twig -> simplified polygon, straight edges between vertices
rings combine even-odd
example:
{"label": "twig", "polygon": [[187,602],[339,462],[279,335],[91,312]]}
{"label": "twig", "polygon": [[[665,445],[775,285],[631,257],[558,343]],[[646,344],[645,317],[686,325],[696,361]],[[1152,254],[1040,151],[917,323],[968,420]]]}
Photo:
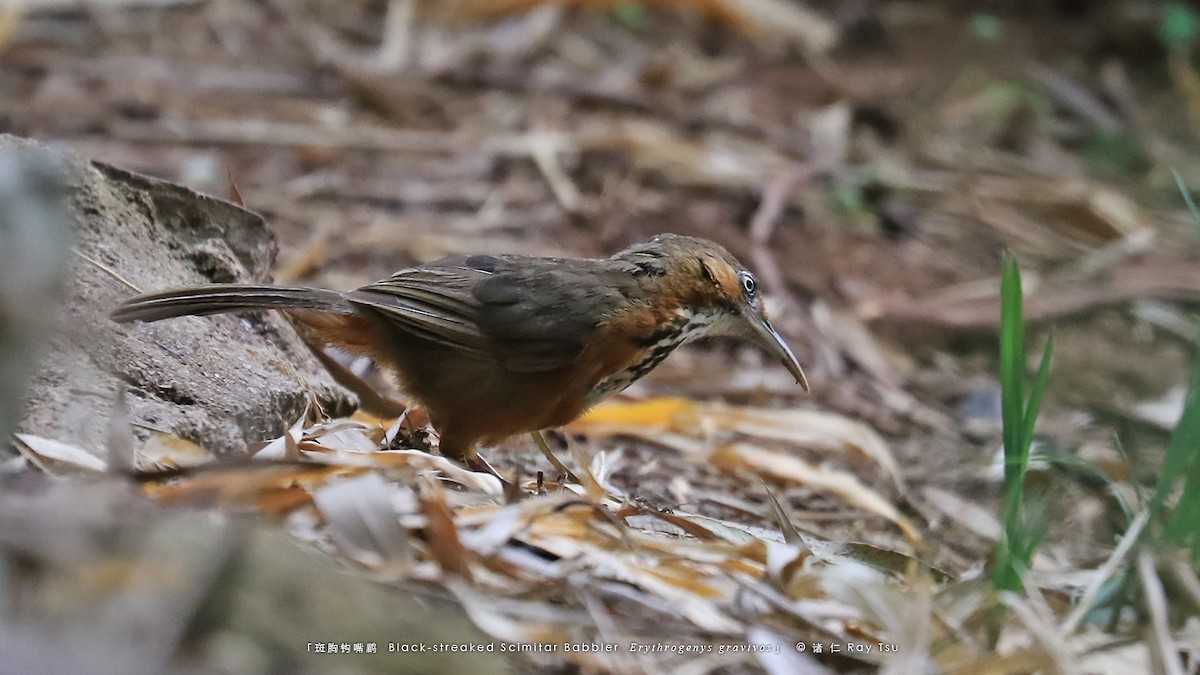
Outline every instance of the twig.
{"label": "twig", "polygon": [[1151,622],[1148,629],[1158,649],[1158,661],[1163,675],[1184,675],[1185,671],[1174,646],[1168,619],[1168,603],[1161,580],[1156,571],[1152,550],[1142,549],[1137,557],[1137,568]]}
{"label": "twig", "polygon": [[[1059,279],[1043,281],[1037,292],[1027,299],[1026,319],[1030,322],[1043,322],[1144,298],[1192,301],[1200,300],[1200,273],[1192,262],[1161,256],[1148,256],[1140,260],[1127,262],[1114,268],[1104,279],[1066,283]],[[860,315],[868,322],[884,321],[935,327],[946,330],[972,331],[991,330],[997,325],[999,298],[991,291],[986,296],[948,299],[936,291],[925,298],[883,297],[859,308]]]}
{"label": "twig", "polygon": [[142,291],[111,268],[76,248],[71,248],[74,254],[96,267],[127,287],[135,293],[141,293]]}
{"label": "twig", "polygon": [[1026,583],[1027,591],[1031,589],[1037,594],[1026,598],[1014,597],[1007,605],[1024,625],[1027,631],[1046,651],[1053,660],[1057,673],[1064,675],[1073,675],[1079,672],[1075,667],[1069,651],[1063,643],[1061,634],[1055,632],[1053,623],[1047,615],[1050,611],[1044,599],[1031,584]]}
{"label": "twig", "polygon": [[535,132],[526,136],[529,154],[546,180],[556,199],[565,210],[572,213],[578,211],[582,198],[578,190],[563,169],[558,156],[566,147],[561,134],[549,132]]}
{"label": "twig", "polygon": [[316,125],[274,122],[252,119],[212,120],[174,120],[162,123],[115,122],[112,127],[112,136],[128,141],[161,143],[172,142],[218,145],[255,145],[384,151],[429,154],[451,154],[481,148],[481,139],[461,134],[365,127],[332,128]]}
{"label": "twig", "polygon": [[1148,521],[1151,513],[1147,510],[1143,510],[1134,519],[1124,534],[1120,542],[1100,568],[1096,570],[1091,581],[1077,602],[1075,607],[1061,626],[1061,633],[1068,636],[1075,631],[1086,615],[1092,608],[1104,585],[1113,575],[1124,560],[1129,551],[1138,540],[1141,532]]}
{"label": "twig", "polygon": [[760,204],[753,217],[749,229],[751,241],[756,245],[765,245],[769,240],[779,219],[788,203],[787,198],[794,188],[811,177],[811,172],[806,166],[794,165],[774,178],[763,187]]}
{"label": "twig", "polygon": [[1101,101],[1077,81],[1060,72],[1041,66],[1036,66],[1030,69],[1030,76],[1062,104],[1073,111],[1089,124],[1094,130],[1107,134],[1114,134],[1122,131],[1122,123]]}
{"label": "twig", "polygon": [[473,87],[494,89],[526,95],[549,95],[565,98],[578,105],[603,106],[644,114],[678,128],[693,129],[700,128],[726,132],[750,140],[766,143],[778,152],[797,159],[807,157],[808,147],[790,130],[769,128],[750,122],[734,121],[693,109],[683,109],[655,100],[644,94],[611,89],[604,85],[557,78],[538,74],[531,77],[527,70],[507,69],[492,66],[482,72],[448,71],[433,76],[433,81],[457,87]]}

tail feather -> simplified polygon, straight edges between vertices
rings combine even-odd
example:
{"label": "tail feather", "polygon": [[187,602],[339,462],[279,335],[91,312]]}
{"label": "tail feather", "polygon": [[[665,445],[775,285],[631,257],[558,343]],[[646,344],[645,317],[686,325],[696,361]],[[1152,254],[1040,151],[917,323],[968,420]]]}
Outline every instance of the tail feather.
{"label": "tail feather", "polygon": [[252,310],[283,309],[306,309],[341,314],[353,314],[355,309],[339,292],[322,289],[257,285],[216,284],[182,288],[140,295],[125,302],[111,313],[111,318],[118,322],[144,321],[148,322],[188,315],[205,315]]}

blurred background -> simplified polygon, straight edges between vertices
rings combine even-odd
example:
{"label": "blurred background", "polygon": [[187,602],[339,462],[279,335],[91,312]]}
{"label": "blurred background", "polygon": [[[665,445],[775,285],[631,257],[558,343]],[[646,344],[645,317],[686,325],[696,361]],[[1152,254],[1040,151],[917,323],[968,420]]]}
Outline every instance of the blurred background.
{"label": "blurred background", "polygon": [[[1195,234],[1174,175],[1199,183],[1200,79],[1192,61],[1198,15],[1186,2],[826,1],[756,0],[359,2],[124,0],[86,3],[41,1],[9,6],[0,29],[0,130],[68,144],[85,156],[227,197],[234,184],[248,208],[264,214],[283,243],[275,279],[348,289],[415,262],[460,252],[603,255],[660,231],[715,238],[757,270],[773,295],[774,318],[818,383],[814,404],[860,417],[901,441],[916,439],[911,461],[947,466],[928,436],[949,437],[952,457],[966,456],[961,436],[991,443],[998,408],[993,361],[999,255],[1010,248],[1026,269],[1027,309],[1033,320],[1062,324],[1045,428],[1065,447],[1106,441],[1114,425],[1149,434],[1169,420],[1195,330],[1172,300],[1200,300]],[[765,391],[796,397],[785,373],[739,351],[681,353],[659,369],[647,387],[746,398]],[[696,382],[697,366],[719,375]]]}
{"label": "blurred background", "polygon": [[[460,252],[515,252],[539,255],[606,255],[659,231],[714,238],[757,271],[770,293],[773,319],[805,363],[815,394],[803,398],[785,372],[752,349],[727,344],[677,353],[633,391],[774,406],[792,404],[840,413],[869,424],[889,441],[914,492],[912,509],[945,530],[930,560],[961,571],[981,560],[992,543],[946,494],[996,484],[992,464],[1000,439],[1000,395],[995,373],[1000,256],[1012,250],[1023,268],[1034,355],[1048,326],[1056,327],[1056,351],[1037,442],[1040,451],[1082,458],[1119,480],[1151,477],[1180,410],[1197,332],[1188,309],[1200,300],[1199,237],[1180,188],[1200,184],[1200,79],[1194,55],[1200,16],[1190,3],[1141,1],[837,0],[339,0],[32,0],[0,8],[0,131],[68,145],[87,157],[240,200],[265,217],[282,242],[274,279],[346,290],[410,264]],[[1112,505],[1089,480],[1048,471],[1051,539],[1077,562],[1100,559],[1114,532]]]}

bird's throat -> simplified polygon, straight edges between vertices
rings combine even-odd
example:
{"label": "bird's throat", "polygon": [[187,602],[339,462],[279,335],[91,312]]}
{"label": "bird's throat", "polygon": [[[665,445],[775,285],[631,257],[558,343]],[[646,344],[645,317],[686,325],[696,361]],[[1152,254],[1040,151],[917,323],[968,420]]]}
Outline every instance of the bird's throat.
{"label": "bird's throat", "polygon": [[640,341],[633,358],[625,368],[599,381],[591,390],[588,397],[590,404],[594,404],[611,395],[620,392],[651,371],[679,346],[706,335],[709,328],[719,319],[716,315],[703,312],[697,312],[684,307],[675,311],[671,320],[663,324],[654,333]]}

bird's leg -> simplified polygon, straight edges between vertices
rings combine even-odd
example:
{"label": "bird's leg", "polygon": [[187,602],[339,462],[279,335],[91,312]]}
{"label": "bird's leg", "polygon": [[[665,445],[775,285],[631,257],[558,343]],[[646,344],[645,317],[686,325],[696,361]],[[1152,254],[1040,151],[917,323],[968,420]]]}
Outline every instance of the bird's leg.
{"label": "bird's leg", "polygon": [[488,461],[477,453],[473,442],[465,442],[454,436],[442,432],[439,438],[439,450],[443,456],[455,461],[474,471],[491,474],[499,480],[506,489],[511,484],[493,468]]}
{"label": "bird's leg", "polygon": [[580,479],[557,458],[553,453],[540,430],[529,433],[542,453],[551,464],[560,474],[565,476],[570,480],[581,485]]}

